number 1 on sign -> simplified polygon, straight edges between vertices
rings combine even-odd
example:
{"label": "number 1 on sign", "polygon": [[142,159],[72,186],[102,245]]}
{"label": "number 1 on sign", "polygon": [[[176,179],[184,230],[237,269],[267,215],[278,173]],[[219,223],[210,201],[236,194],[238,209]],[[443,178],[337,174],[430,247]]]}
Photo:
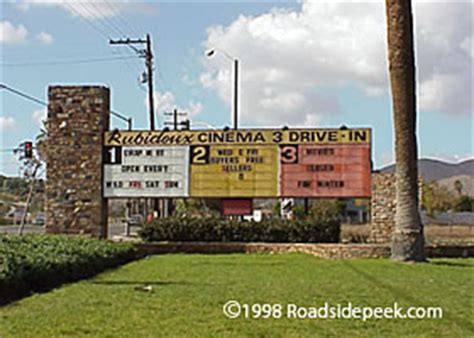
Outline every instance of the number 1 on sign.
{"label": "number 1 on sign", "polygon": [[121,164],[122,162],[122,147],[117,147],[113,146],[115,147],[106,147],[105,150],[106,151],[105,158],[104,162],[107,164]]}

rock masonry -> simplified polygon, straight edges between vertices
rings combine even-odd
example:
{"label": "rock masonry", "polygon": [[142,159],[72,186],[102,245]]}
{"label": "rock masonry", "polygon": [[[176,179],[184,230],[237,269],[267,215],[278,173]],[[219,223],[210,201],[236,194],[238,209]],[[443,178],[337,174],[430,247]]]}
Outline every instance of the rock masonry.
{"label": "rock masonry", "polygon": [[46,196],[45,209],[46,213],[45,228],[47,233],[87,234],[96,237],[106,237],[107,204],[102,197],[102,190],[103,134],[109,127],[110,90],[102,86],[50,86],[48,90],[48,112],[46,125],[48,136],[44,146],[47,163]]}

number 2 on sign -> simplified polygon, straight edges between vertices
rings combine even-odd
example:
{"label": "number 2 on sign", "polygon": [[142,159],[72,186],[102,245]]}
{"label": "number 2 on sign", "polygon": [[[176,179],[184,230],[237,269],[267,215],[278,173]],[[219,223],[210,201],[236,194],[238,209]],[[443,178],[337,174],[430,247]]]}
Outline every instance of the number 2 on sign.
{"label": "number 2 on sign", "polygon": [[282,145],[284,146],[280,146],[280,160],[282,164],[294,164],[298,163],[298,146],[294,145]]}
{"label": "number 2 on sign", "polygon": [[192,146],[191,149],[191,164],[208,164],[209,162],[209,146]]}

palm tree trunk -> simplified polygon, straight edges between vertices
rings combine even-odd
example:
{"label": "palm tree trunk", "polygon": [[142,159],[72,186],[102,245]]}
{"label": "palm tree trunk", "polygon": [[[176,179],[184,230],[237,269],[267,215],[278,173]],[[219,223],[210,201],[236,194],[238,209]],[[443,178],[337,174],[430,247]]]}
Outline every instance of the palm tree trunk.
{"label": "palm tree trunk", "polygon": [[388,52],[393,114],[395,131],[396,179],[396,204],[395,227],[392,238],[392,259],[404,261],[425,261],[423,228],[419,214],[417,154],[416,121],[415,67],[413,37],[413,25],[411,7],[411,0],[386,0],[387,29],[388,33]]}

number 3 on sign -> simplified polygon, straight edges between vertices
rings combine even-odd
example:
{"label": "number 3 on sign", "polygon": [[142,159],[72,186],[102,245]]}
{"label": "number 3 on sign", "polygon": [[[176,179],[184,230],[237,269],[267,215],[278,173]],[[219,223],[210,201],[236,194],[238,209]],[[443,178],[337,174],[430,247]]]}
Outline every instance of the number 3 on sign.
{"label": "number 3 on sign", "polygon": [[209,162],[209,152],[210,154],[209,146],[191,146],[190,150],[191,152],[191,164],[208,164]]}
{"label": "number 3 on sign", "polygon": [[284,145],[280,146],[280,162],[283,164],[297,164],[298,162],[298,146],[296,145]]}

